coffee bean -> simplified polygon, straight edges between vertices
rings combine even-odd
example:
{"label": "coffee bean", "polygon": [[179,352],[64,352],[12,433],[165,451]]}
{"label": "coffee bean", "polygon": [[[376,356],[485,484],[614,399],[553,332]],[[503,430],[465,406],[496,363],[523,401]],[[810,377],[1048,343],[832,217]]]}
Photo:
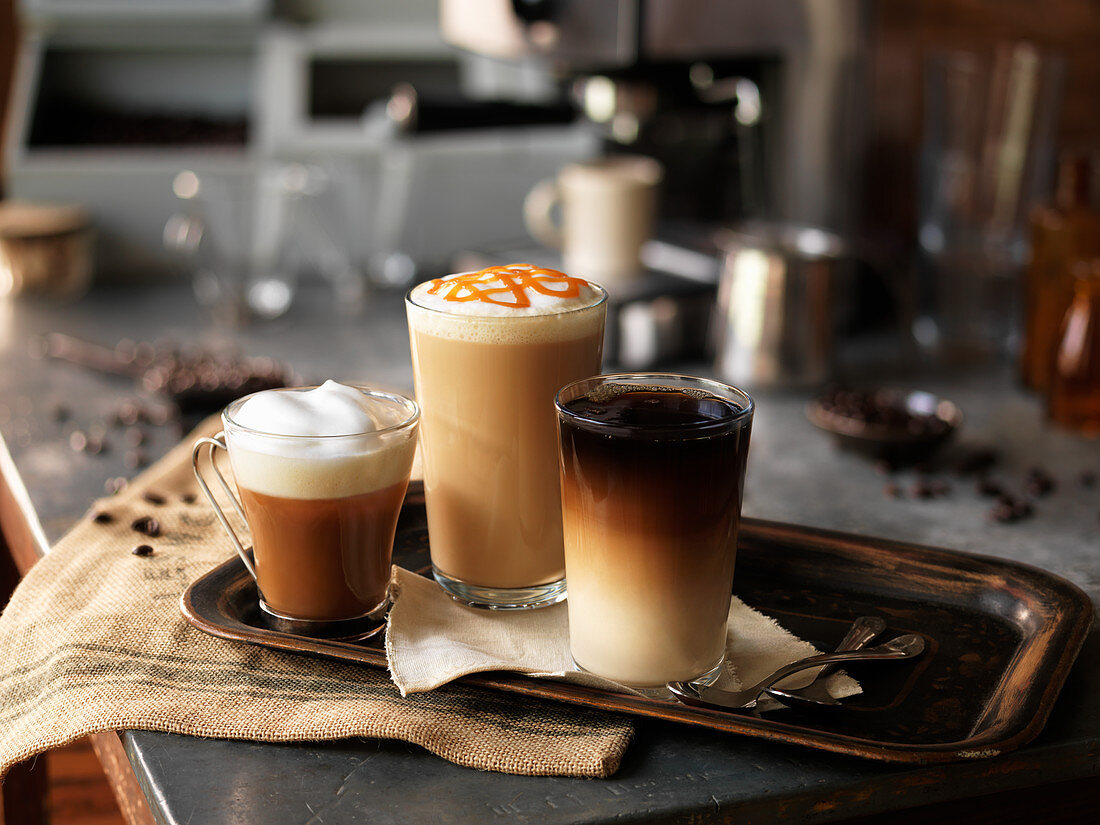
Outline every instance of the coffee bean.
{"label": "coffee bean", "polygon": [[115,495],[125,489],[128,485],[127,479],[123,477],[115,477],[107,480],[104,485],[106,492],[111,495]]}
{"label": "coffee bean", "polygon": [[154,491],[148,490],[142,493],[142,498],[146,501],[155,505],[160,506],[165,504],[167,500],[164,496]]}
{"label": "coffee bean", "polygon": [[976,492],[983,496],[990,497],[996,497],[1004,495],[1005,491],[1001,484],[986,477],[980,477],[975,484]]}
{"label": "coffee bean", "polygon": [[1042,497],[1047,495],[1053,491],[1056,487],[1056,480],[1042,469],[1037,467],[1032,467],[1028,472],[1025,484],[1025,491],[1030,495],[1037,497]]}
{"label": "coffee bean", "polygon": [[951,490],[950,484],[940,479],[934,479],[929,482],[929,485],[934,497],[942,497],[948,495]]}
{"label": "coffee bean", "polygon": [[92,514],[91,519],[94,523],[101,524],[109,524],[114,522],[115,518],[110,513],[103,511],[97,511]]}
{"label": "coffee bean", "polygon": [[980,474],[994,466],[1000,460],[998,455],[993,449],[979,448],[971,451],[957,461],[955,467],[956,472],[961,475]]}
{"label": "coffee bean", "polygon": [[161,525],[156,519],[149,516],[144,516],[136,519],[131,523],[131,527],[136,531],[151,537],[156,537],[160,535],[161,531]]}
{"label": "coffee bean", "polygon": [[988,518],[995,521],[1007,523],[1018,521],[1033,515],[1034,509],[1031,503],[1023,499],[1018,499],[1008,494],[998,496],[995,504],[987,513]]}
{"label": "coffee bean", "polygon": [[147,442],[148,438],[145,432],[138,427],[131,427],[126,432],[125,437],[125,441],[127,445],[134,448],[142,446]]}
{"label": "coffee bean", "polygon": [[130,469],[136,469],[147,466],[149,462],[147,455],[141,449],[136,449],[127,452],[124,457],[124,465]]}
{"label": "coffee bean", "polygon": [[899,485],[892,483],[887,483],[883,489],[884,495],[889,498],[897,499],[902,497],[902,491]]}
{"label": "coffee bean", "polygon": [[912,485],[910,492],[914,498],[923,499],[929,499],[934,497],[935,493],[931,484],[924,480],[919,480]]}
{"label": "coffee bean", "polygon": [[139,544],[132,549],[131,553],[136,556],[145,557],[150,556],[154,553],[154,549],[149,544]]}
{"label": "coffee bean", "polygon": [[140,422],[143,418],[142,409],[135,401],[124,401],[116,410],[113,420],[116,425],[130,427]]}

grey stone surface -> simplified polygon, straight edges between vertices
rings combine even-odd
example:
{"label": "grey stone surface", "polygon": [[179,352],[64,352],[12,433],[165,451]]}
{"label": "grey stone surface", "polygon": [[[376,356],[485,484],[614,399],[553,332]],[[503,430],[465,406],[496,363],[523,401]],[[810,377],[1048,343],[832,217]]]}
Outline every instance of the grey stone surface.
{"label": "grey stone surface", "polygon": [[[1039,740],[1008,758],[929,768],[905,768],[644,721],[617,776],[603,781],[505,776],[462,769],[404,743],[368,741],[291,745],[206,740],[147,732],[126,733],[125,744],[158,819],[172,824],[412,822],[475,823],[693,822],[829,820],[1100,773],[1100,639],[1094,629]],[[1048,429],[1037,401],[1016,389],[1006,369],[888,377],[891,382],[934,390],[958,402],[967,417],[958,446],[993,445],[1004,458],[994,475],[1017,489],[1030,466],[1043,465],[1059,479],[1059,491],[1037,503],[1036,517],[1013,525],[992,524],[984,516],[990,502],[974,492],[972,481],[941,473],[953,488],[950,496],[932,501],[886,498],[882,489],[887,480],[907,489],[917,475],[910,470],[887,479],[865,460],[839,451],[804,418],[807,392],[758,392],[745,505],[745,515],[965,550],[1032,563],[1073,580],[1100,603],[1100,487],[1085,489],[1076,480],[1084,470],[1100,471],[1100,443]],[[287,360],[306,380],[333,377],[412,387],[401,296],[383,295],[361,316],[341,316],[322,292],[306,292],[286,318],[233,333],[208,326],[187,291],[168,287],[140,291],[100,290],[69,306],[26,303],[0,305],[0,427],[52,542],[102,493],[105,479],[128,474],[119,433],[107,428],[111,449],[97,457],[69,449],[69,432],[106,424],[119,402],[134,393],[131,380],[97,375],[74,366],[30,358],[33,337],[55,330],[110,344],[124,338],[234,343],[247,353]],[[179,431],[152,427],[147,451],[153,459],[174,444]],[[51,411],[61,402],[73,410],[69,421],[54,421]]]}

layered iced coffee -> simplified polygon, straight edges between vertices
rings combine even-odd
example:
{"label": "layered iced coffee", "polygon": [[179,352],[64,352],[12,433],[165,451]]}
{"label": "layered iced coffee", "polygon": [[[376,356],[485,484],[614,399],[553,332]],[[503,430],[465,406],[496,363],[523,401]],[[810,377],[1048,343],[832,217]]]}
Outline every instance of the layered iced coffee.
{"label": "layered iced coffee", "polygon": [[602,288],[561,272],[518,264],[450,276],[421,284],[408,293],[407,306],[417,397],[422,409],[421,440],[431,556],[436,578],[452,596],[468,604],[500,608],[535,607],[560,601],[565,594],[554,397],[560,386],[600,370],[607,295]]}
{"label": "layered iced coffee", "polygon": [[752,416],[752,401],[741,392],[712,381],[667,375],[624,375],[593,378],[565,387],[559,395],[561,479],[571,652],[578,667],[636,688],[657,688],[672,680],[708,680],[716,676],[723,660],[745,468]]}
{"label": "layered iced coffee", "polygon": [[274,615],[296,620],[327,621],[361,618],[385,604],[396,524],[409,479],[415,447],[418,411],[414,402],[402,396],[330,382],[316,388],[272,390],[252,395],[231,404],[222,416],[230,461],[253,544],[257,582],[264,608]]}

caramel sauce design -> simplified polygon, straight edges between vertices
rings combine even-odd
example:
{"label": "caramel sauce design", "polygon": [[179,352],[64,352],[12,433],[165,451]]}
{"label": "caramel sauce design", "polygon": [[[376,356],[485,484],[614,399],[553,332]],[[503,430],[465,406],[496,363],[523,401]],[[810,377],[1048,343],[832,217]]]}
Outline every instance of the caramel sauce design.
{"label": "caramel sauce design", "polygon": [[456,303],[479,302],[514,308],[526,308],[531,306],[529,291],[543,295],[564,298],[578,298],[582,286],[589,286],[588,282],[556,270],[538,267],[530,264],[510,264],[490,267],[477,272],[466,273],[450,278],[433,279],[427,293],[441,296],[444,300]]}

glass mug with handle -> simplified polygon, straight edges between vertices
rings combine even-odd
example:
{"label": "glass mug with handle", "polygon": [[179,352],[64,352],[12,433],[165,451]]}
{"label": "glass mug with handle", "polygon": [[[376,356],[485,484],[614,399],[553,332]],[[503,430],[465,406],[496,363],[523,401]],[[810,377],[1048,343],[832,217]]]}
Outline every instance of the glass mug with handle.
{"label": "glass mug with handle", "polygon": [[[268,390],[233,401],[222,413],[223,432],[195,443],[192,459],[195,475],[214,512],[257,585],[260,608],[268,624],[278,629],[309,635],[351,638],[375,630],[388,607],[387,592],[396,524],[411,473],[419,419],[419,406],[406,396],[363,387],[329,383],[322,386]],[[253,561],[202,474],[200,457],[204,449],[219,484],[238,516],[248,526],[253,542]],[[239,498],[217,467],[215,455],[219,448],[227,451]]]}

